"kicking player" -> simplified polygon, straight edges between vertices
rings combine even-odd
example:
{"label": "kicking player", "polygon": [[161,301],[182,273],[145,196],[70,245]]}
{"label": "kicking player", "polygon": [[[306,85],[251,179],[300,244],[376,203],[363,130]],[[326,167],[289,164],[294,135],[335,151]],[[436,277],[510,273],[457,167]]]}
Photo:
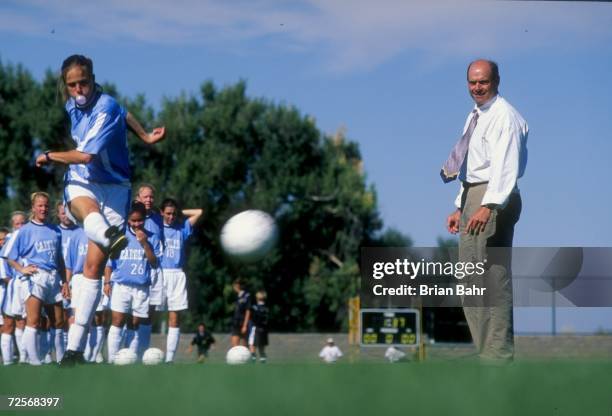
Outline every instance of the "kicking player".
{"label": "kicking player", "polygon": [[169,316],[168,321],[168,330],[166,352],[166,362],[173,362],[180,338],[180,312],[188,308],[188,302],[186,276],[183,270],[185,259],[185,242],[192,234],[193,228],[202,215],[203,209],[185,209],[180,211],[185,217],[184,221],[177,221],[179,211],[177,202],[173,199],[167,198],[162,202],[161,211],[164,223],[164,230],[165,248],[161,263],[162,268],[166,302]]}
{"label": "kicking player", "polygon": [[232,323],[231,344],[233,346],[241,345],[245,346],[247,345],[246,338],[248,334],[248,327],[251,316],[251,296],[245,289],[245,283],[239,278],[233,282],[232,287],[237,294],[237,296]]}
{"label": "kicking player", "polygon": [[[112,312],[111,325],[108,335],[108,360],[112,363],[121,343],[121,333],[127,314],[133,315],[135,329],[138,329],[140,319],[148,317],[150,282],[151,270],[158,266],[158,259],[155,253],[159,253],[160,245],[159,239],[144,229],[146,211],[143,204],[134,201],[128,217],[128,230],[126,234],[128,245],[121,252],[119,258],[110,261],[110,266],[106,268],[104,286],[105,294],[110,297],[110,307]],[[139,348],[134,344],[133,349]]]}
{"label": "kicking player", "polygon": [[[25,311],[21,277],[8,263],[4,257],[0,259],[0,277],[6,285],[6,291],[2,311],[4,322],[0,343],[2,351],[3,359],[5,366],[13,363],[13,333],[19,354],[19,363],[27,363],[27,353],[24,347],[22,338],[25,327]],[[9,242],[12,235],[24,225],[27,221],[27,217],[25,213],[21,211],[14,211],[11,216],[12,233],[7,236],[5,244]],[[4,247],[1,255],[4,256]]]}
{"label": "kicking player", "polygon": [[79,297],[76,305],[75,322],[69,329],[68,348],[62,365],[71,365],[84,362],[82,343],[100,298],[100,278],[108,258],[116,257],[127,244],[127,240],[123,232],[125,217],[130,201],[130,180],[131,176],[127,142],[127,127],[132,128],[144,142],[151,144],[163,139],[165,133],[164,128],[160,128],[147,135],[135,119],[109,95],[102,92],[101,88],[95,81],[92,60],[81,55],[72,55],[64,60],[61,70],[65,108],[70,117],[72,137],[76,143],[76,149],[67,151],[48,151],[38,156],[35,163],[39,167],[52,162],[69,165],[65,177],[64,201],[68,209],[67,214],[76,222],[81,223],[89,240]]}
{"label": "kicking player", "polygon": [[64,351],[63,342],[63,322],[61,286],[64,276],[64,265],[61,253],[61,235],[58,227],[47,222],[49,210],[49,196],[43,192],[36,192],[31,196],[32,208],[32,214],[31,221],[15,232],[5,247],[4,252],[9,263],[21,275],[29,277],[28,284],[28,296],[26,302],[26,326],[23,337],[23,342],[27,351],[30,365],[41,365],[37,335],[41,319],[41,312],[44,305],[48,317],[55,328],[55,348],[57,362],[61,360]]}

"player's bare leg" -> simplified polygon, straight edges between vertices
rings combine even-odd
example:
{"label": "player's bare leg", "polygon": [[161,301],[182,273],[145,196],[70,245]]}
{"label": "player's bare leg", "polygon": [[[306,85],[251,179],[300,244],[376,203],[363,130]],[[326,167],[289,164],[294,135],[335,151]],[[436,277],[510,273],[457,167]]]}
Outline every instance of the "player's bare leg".
{"label": "player's bare leg", "polygon": [[78,197],[69,202],[69,209],[78,221],[82,222],[85,232],[89,239],[87,253],[83,271],[83,277],[79,296],[75,305],[74,322],[69,331],[67,350],[62,365],[71,365],[75,363],[83,363],[84,340],[86,339],[90,324],[101,296],[101,279],[109,254],[112,256],[119,253],[127,244],[127,240],[117,227],[109,226],[104,218],[100,213],[97,201],[87,197]]}

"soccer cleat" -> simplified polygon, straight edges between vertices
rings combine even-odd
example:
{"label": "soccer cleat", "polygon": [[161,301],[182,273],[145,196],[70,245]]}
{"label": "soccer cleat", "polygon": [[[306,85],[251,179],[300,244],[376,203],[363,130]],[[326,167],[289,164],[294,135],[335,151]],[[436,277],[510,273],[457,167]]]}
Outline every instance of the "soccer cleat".
{"label": "soccer cleat", "polygon": [[105,236],[110,240],[110,244],[107,250],[108,254],[111,259],[116,259],[119,257],[120,253],[127,245],[128,241],[123,232],[116,226],[110,226],[105,233]]}
{"label": "soccer cleat", "polygon": [[62,360],[58,363],[60,367],[66,368],[73,367],[76,365],[86,364],[85,360],[83,356],[83,352],[70,350],[66,350]]}

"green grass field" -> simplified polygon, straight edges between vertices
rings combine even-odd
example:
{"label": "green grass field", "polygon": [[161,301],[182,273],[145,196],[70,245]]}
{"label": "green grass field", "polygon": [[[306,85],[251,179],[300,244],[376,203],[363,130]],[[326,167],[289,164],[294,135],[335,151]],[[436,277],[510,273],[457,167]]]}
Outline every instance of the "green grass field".
{"label": "green grass field", "polygon": [[150,367],[139,365],[124,367],[102,365],[63,369],[52,366],[41,367],[13,366],[0,369],[0,395],[38,396],[63,395],[63,409],[54,411],[18,412],[18,414],[111,415],[208,415],[446,415],[612,415],[612,361],[560,361],[542,362],[524,361],[501,367],[486,366],[473,362],[435,362],[394,364],[368,363],[327,365],[319,364],[279,364],[232,366],[221,364],[184,364]]}

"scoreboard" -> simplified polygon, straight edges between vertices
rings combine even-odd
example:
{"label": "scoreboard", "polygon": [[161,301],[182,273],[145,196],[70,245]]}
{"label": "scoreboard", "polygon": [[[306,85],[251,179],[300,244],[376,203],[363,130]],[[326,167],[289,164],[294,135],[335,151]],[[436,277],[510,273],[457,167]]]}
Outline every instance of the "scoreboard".
{"label": "scoreboard", "polygon": [[416,309],[401,308],[397,309],[361,309],[360,314],[360,346],[395,346],[399,347],[418,346],[420,339],[420,312]]}

